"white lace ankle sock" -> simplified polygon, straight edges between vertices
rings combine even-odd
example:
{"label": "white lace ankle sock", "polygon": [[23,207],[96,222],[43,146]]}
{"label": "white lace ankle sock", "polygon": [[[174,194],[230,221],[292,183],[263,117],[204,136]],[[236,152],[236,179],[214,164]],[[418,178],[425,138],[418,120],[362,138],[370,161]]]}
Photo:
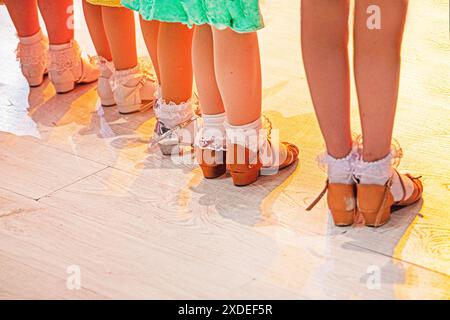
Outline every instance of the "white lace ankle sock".
{"label": "white lace ankle sock", "polygon": [[380,160],[373,162],[366,162],[360,159],[355,162],[354,167],[354,177],[362,184],[366,184],[385,185],[388,180],[392,177],[392,183],[391,192],[395,201],[398,201],[409,198],[413,192],[414,188],[413,182],[405,176],[403,180],[406,192],[403,191],[402,185],[399,176],[392,167],[392,156],[390,153],[388,156]]}
{"label": "white lace ankle sock", "polygon": [[354,184],[353,175],[353,163],[356,159],[357,154],[355,150],[352,150],[345,158],[337,159],[326,153],[318,158],[319,163],[326,166],[327,173],[328,177],[328,181],[333,184]]}
{"label": "white lace ankle sock", "polygon": [[178,104],[172,103],[174,102],[166,103],[161,97],[157,102],[156,106],[154,107],[154,111],[157,118],[169,129],[174,127],[181,123],[189,120],[194,116],[194,112],[192,108],[191,100]]}
{"label": "white lace ankle sock", "polygon": [[140,71],[139,65],[131,68],[122,70],[116,70],[114,76],[114,81],[123,85],[133,87],[133,86],[137,86],[140,81],[141,81],[142,76],[139,71]]}
{"label": "white lace ankle sock", "polygon": [[262,127],[262,122],[260,117],[258,119],[248,124],[238,126],[230,125],[226,120],[224,124],[226,131],[227,140],[233,143],[247,148],[253,152],[258,152],[258,147],[260,131]]}
{"label": "white lace ankle sock", "polygon": [[21,44],[28,45],[37,43],[41,41],[44,37],[44,36],[41,29],[37,33],[31,36],[23,37],[18,37]]}
{"label": "white lace ankle sock", "polygon": [[225,112],[223,113],[212,115],[202,113],[202,124],[197,135],[195,144],[201,148],[217,150],[223,150],[226,146],[226,136],[224,123],[226,118]]}
{"label": "white lace ankle sock", "polygon": [[354,162],[354,175],[357,180],[362,184],[366,184],[385,185],[387,181],[391,178],[393,174],[392,163],[392,155],[390,154],[383,159],[373,162],[365,162],[360,158]]}
{"label": "white lace ankle sock", "polygon": [[225,124],[226,116],[225,112],[223,113],[212,115],[202,114],[203,124],[203,137],[207,139],[211,138],[211,137],[220,135],[221,137],[225,137]]}

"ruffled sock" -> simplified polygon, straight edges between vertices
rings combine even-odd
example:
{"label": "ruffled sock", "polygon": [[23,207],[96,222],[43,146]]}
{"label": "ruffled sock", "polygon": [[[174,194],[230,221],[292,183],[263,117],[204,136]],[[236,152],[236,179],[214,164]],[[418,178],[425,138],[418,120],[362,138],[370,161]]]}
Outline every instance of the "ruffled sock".
{"label": "ruffled sock", "polygon": [[216,150],[224,149],[225,145],[225,135],[226,137],[225,127],[224,123],[225,123],[226,116],[225,112],[218,114],[212,115],[202,114],[203,124],[199,132],[198,136],[199,140],[197,145],[204,148],[211,147]]}
{"label": "ruffled sock", "polygon": [[403,177],[402,181],[403,181],[406,193],[403,190],[399,175],[395,173],[392,164],[392,154],[390,154],[383,159],[373,162],[366,162],[361,159],[357,160],[354,164],[354,176],[359,183],[366,184],[385,185],[388,180],[392,178],[392,183],[391,192],[395,201],[398,201],[409,198],[412,194],[414,190],[413,182],[407,177]]}
{"label": "ruffled sock", "polygon": [[139,66],[136,66],[131,68],[122,70],[116,70],[114,74],[114,81],[128,87],[134,87],[138,85],[141,80],[142,76],[139,72]]}
{"label": "ruffled sock", "polygon": [[224,124],[227,138],[231,143],[239,145],[246,148],[255,153],[257,153],[259,147],[260,133],[262,126],[262,122],[260,117],[258,119],[248,124],[238,126],[230,125],[226,120]]}
{"label": "ruffled sock", "polygon": [[157,102],[157,103],[154,109],[155,114],[159,121],[161,121],[167,128],[171,129],[179,124],[189,120],[194,116],[194,112],[192,106],[191,100],[178,104],[172,102],[168,103],[161,98]]}
{"label": "ruffled sock", "polygon": [[352,149],[350,153],[344,158],[337,159],[326,153],[318,158],[319,163],[325,166],[327,173],[328,177],[328,181],[333,184],[354,184],[353,173],[353,162],[356,160],[357,154],[355,149]]}

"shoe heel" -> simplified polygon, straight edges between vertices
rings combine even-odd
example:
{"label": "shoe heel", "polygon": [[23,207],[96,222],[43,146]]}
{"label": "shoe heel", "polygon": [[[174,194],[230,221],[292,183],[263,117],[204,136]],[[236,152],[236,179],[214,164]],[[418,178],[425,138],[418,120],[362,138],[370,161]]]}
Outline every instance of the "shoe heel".
{"label": "shoe heel", "polygon": [[334,223],[337,227],[344,227],[348,226],[353,225],[354,221],[354,212],[342,211],[330,210]]}
{"label": "shoe heel", "polygon": [[42,75],[38,76],[32,77],[26,77],[27,80],[30,87],[36,87],[40,86],[43,82],[44,80],[44,76]]}
{"label": "shoe heel", "polygon": [[207,179],[214,179],[219,177],[225,174],[226,172],[226,165],[224,164],[220,164],[222,165],[216,165],[212,166],[206,165],[200,165],[200,167],[203,173],[203,176]]}
{"label": "shoe heel", "polygon": [[75,83],[71,81],[72,82],[54,83],[53,84],[57,93],[59,94],[66,93],[72,91],[75,87]]}
{"label": "shoe heel", "polygon": [[368,212],[360,211],[357,213],[362,214],[363,218],[364,216],[365,224],[366,226],[375,228],[380,227],[384,225],[388,222],[389,222],[391,215],[391,208],[389,207],[383,207],[385,208],[381,208],[379,212]]}
{"label": "shoe heel", "polygon": [[230,172],[233,182],[235,186],[245,186],[249,185],[253,183],[258,179],[259,173],[259,168],[255,169],[257,170],[251,170],[244,172],[239,172],[233,171],[231,168]]}
{"label": "shoe heel", "polygon": [[163,141],[162,141],[158,143],[158,146],[162,154],[168,156],[168,155],[179,154],[180,152],[180,148],[178,143],[166,143]]}
{"label": "shoe heel", "polygon": [[358,209],[358,214],[361,214],[364,218],[366,226],[376,228],[384,225],[390,220],[391,214],[391,207],[394,201],[388,182],[385,186],[373,185],[365,185],[359,184],[357,185]]}
{"label": "shoe heel", "polygon": [[354,185],[342,184],[331,183],[327,182],[328,193],[327,198],[328,208],[329,208],[335,225],[339,227],[349,226],[353,224],[356,210],[355,187]]}
{"label": "shoe heel", "polygon": [[141,105],[139,104],[135,104],[137,105],[118,105],[118,109],[120,114],[130,114],[135,113],[140,111]]}
{"label": "shoe heel", "polygon": [[103,98],[101,98],[101,105],[105,107],[111,107],[115,105],[116,105],[114,98],[107,99]]}

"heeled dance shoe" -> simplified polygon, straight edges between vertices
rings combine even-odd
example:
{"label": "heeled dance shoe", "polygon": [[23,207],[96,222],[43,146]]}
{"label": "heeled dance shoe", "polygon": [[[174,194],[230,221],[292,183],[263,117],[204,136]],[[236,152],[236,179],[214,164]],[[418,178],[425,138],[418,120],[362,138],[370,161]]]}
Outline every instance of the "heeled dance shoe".
{"label": "heeled dance shoe", "polygon": [[212,179],[217,178],[225,174],[227,170],[226,161],[226,142],[225,137],[217,136],[206,138],[202,136],[202,130],[200,130],[198,134],[199,138],[195,145],[195,156],[198,163],[202,171],[203,175],[207,179]]}
{"label": "heeled dance shoe", "polygon": [[335,225],[339,227],[344,227],[352,225],[357,211],[356,200],[356,188],[355,184],[343,184],[331,183],[327,180],[325,187],[316,199],[305,209],[308,211],[312,210],[327,192],[327,204],[333,219]]}
{"label": "heeled dance shoe", "polygon": [[120,114],[128,114],[138,112],[145,109],[148,107],[153,105],[157,98],[157,87],[156,80],[149,74],[140,71],[140,67],[138,66],[128,70],[115,71],[111,81],[112,85],[112,90],[114,99]]}
{"label": "heeled dance shoe", "polygon": [[98,69],[92,61],[89,61],[81,57],[81,51],[76,41],[72,40],[68,45],[62,45],[63,49],[56,49],[50,45],[49,54],[48,52],[49,60],[48,73],[57,93],[65,93],[74,89],[76,84],[96,82],[99,77],[100,73]]}
{"label": "heeled dance shoe", "polygon": [[250,130],[249,133],[244,130],[234,128],[230,130],[231,126],[228,125],[227,132],[226,163],[235,186],[246,186],[255,182],[260,175],[269,175],[278,173],[278,171],[286,168],[298,161],[299,151],[298,147],[291,143],[283,142],[273,144],[271,140],[271,125],[267,118],[266,119],[269,124],[269,129],[266,134],[265,130],[260,131],[261,125],[254,130]]}
{"label": "heeled dance shoe", "polygon": [[[364,218],[366,226],[373,227],[380,227],[387,223],[390,219],[393,209],[405,207],[414,204],[422,198],[423,188],[422,182],[420,180],[421,177],[414,177],[409,174],[403,175],[396,170],[394,170],[394,174],[398,175],[404,196],[402,200],[398,201],[394,201],[394,198],[391,192],[393,177],[389,179],[385,185],[379,185],[357,184],[357,194],[358,212],[361,213]],[[404,178],[410,179],[412,181],[414,189],[411,195],[407,198],[405,198],[406,192]]]}
{"label": "heeled dance shoe", "polygon": [[102,106],[108,107],[116,105],[112,88],[111,83],[115,71],[113,63],[100,56],[98,56],[93,58],[98,67],[100,72],[100,75],[98,79],[97,88],[97,92]]}

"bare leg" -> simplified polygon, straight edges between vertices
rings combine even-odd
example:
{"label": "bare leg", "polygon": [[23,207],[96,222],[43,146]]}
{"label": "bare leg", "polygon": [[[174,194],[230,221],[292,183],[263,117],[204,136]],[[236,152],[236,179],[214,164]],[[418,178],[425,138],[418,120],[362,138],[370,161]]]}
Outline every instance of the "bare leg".
{"label": "bare leg", "polygon": [[111,7],[102,6],[103,21],[116,70],[125,70],[137,66],[137,55],[136,42],[134,18],[133,12],[127,8]]}
{"label": "bare leg", "polygon": [[73,0],[38,0],[40,10],[44,20],[49,38],[50,44],[56,45],[69,43],[74,37],[73,14]]}
{"label": "bare leg", "polygon": [[96,49],[97,54],[102,57],[111,62],[112,57],[107,37],[105,31],[103,23],[102,8],[101,6],[89,4],[86,0],[83,0],[83,8],[85,17],[90,34],[94,45]]}
{"label": "bare leg", "polygon": [[195,78],[199,95],[202,111],[203,114],[212,115],[224,113],[224,108],[221,96],[217,84],[215,75],[214,60],[213,40],[211,27],[208,24],[203,26],[197,26],[194,33],[193,48],[193,62]]}
{"label": "bare leg", "polygon": [[38,16],[37,1],[35,0],[5,0],[6,7],[17,31],[18,37],[26,37],[31,36],[37,33],[40,29]]}
{"label": "bare leg", "polygon": [[158,39],[160,22],[156,21],[147,21],[140,18],[140,23],[143,36],[144,40],[153,64],[156,75],[159,83],[161,83],[161,79],[159,67],[158,62]]}
{"label": "bare leg", "polygon": [[[358,0],[356,4],[355,17],[355,76],[359,102],[363,135],[363,159],[369,166],[377,166],[375,161],[385,158],[390,154],[392,136],[399,86],[402,39],[408,4],[407,0],[392,1],[388,0]],[[391,191],[396,201],[407,198],[413,193],[414,187],[412,180],[403,175],[404,192],[398,175],[394,174]],[[381,25],[379,29],[369,29],[367,23],[369,6],[377,6],[380,10]],[[362,183],[368,183],[384,184],[389,177],[377,179],[362,176]],[[376,172],[380,172],[378,167]]]}
{"label": "bare leg", "polygon": [[335,158],[343,158],[349,154],[352,146],[352,141],[350,123],[350,88],[348,46],[348,30],[349,0],[302,0],[301,12],[302,50],[304,63],[313,102],[318,119],[326,144],[328,153]]}
{"label": "bare leg", "polygon": [[258,40],[256,32],[252,33],[239,34],[229,29],[223,30],[213,29],[214,54],[215,62],[215,70],[217,82],[227,114],[227,120],[231,125],[238,126],[248,124],[255,121],[261,117],[262,98],[261,77],[261,72]]}
{"label": "bare leg", "polygon": [[163,99],[168,102],[179,104],[190,99],[192,94],[193,79],[192,62],[192,54],[191,54],[193,30],[179,23],[161,23],[160,26],[158,42],[158,63],[161,77],[160,77]]}
{"label": "bare leg", "polygon": [[[408,2],[407,0],[358,0],[356,4],[355,25],[355,76],[360,110],[364,144],[363,160],[370,162],[378,160],[387,156],[390,152],[391,141],[399,87],[400,61],[401,46]],[[381,29],[368,29],[367,24],[368,15],[367,10],[370,5],[377,5],[381,10]]]}
{"label": "bare leg", "polygon": [[213,28],[214,60],[214,66],[218,86],[226,112],[227,124],[225,122],[227,151],[226,156],[226,162],[235,185],[242,186],[250,184],[256,181],[262,167],[277,169],[291,165],[297,159],[298,149],[292,145],[265,142],[273,137],[261,135],[262,88],[261,69],[258,37],[256,32],[244,33],[238,33],[230,29],[220,30]]}

